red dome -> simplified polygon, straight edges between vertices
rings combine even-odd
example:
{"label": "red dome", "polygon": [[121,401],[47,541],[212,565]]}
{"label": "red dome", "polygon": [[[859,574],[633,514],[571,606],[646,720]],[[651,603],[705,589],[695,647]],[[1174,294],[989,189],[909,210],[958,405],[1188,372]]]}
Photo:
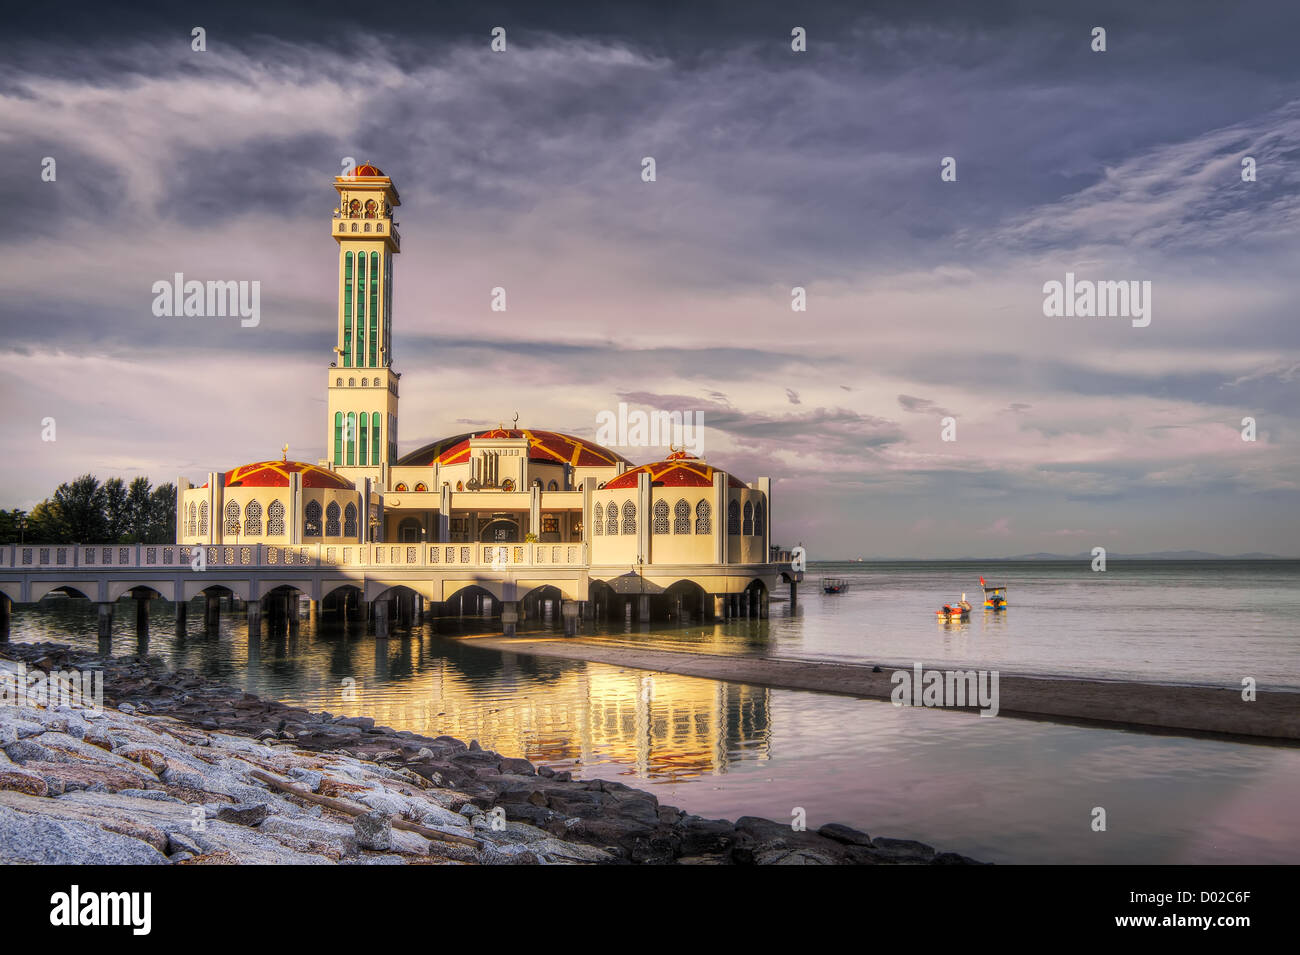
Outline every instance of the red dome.
{"label": "red dome", "polygon": [[533,461],[568,464],[577,467],[615,467],[619,461],[631,464],[627,459],[610,450],[580,438],[556,432],[527,429],[509,429],[499,428],[475,434],[463,434],[434,443],[405,456],[398,462],[399,466],[430,466],[435,462],[443,466],[462,463],[469,459],[471,439],[526,438],[529,443],[528,458]]}
{"label": "red dome", "polygon": [[357,166],[352,173],[353,177],[384,177],[385,175],[379,168],[369,163],[364,163]]}
{"label": "red dome", "polygon": [[225,483],[226,487],[288,487],[291,473],[301,473],[303,487],[348,490],[355,490],[355,485],[345,478],[325,468],[301,462],[279,460],[248,464],[225,472]]}
{"label": "red dome", "polygon": [[[643,465],[631,469],[604,484],[606,489],[619,489],[636,488],[638,481],[637,474],[644,471],[650,475],[651,484],[668,487],[712,487],[714,474],[718,469],[708,465],[703,460],[684,452],[673,452],[666,460]],[[728,485],[732,488],[745,488],[745,484],[733,475],[728,475]]]}

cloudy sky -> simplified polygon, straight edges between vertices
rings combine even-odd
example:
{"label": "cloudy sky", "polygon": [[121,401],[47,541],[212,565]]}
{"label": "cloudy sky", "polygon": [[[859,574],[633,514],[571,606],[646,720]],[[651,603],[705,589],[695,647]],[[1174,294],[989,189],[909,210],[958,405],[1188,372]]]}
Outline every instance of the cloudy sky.
{"label": "cloudy sky", "polygon": [[[314,462],[325,453],[324,387],[335,331],[334,177],[346,156],[380,165],[402,192],[394,310],[394,365],[402,374],[400,449],[503,420],[594,437],[598,412],[629,406],[703,413],[705,458],[745,479],[774,478],[775,540],[823,557],[1009,555],[1030,552],[1201,550],[1300,554],[1300,329],[1295,306],[1300,284],[1300,7],[1284,3],[1125,3],[695,4],[689,13],[567,12],[553,4],[404,5],[314,4],[308,17],[285,7],[62,6],[19,11],[0,43],[0,187],[11,227],[3,231],[0,507],[30,506],[79,472],[173,480],[280,454]],[[155,318],[151,285],[173,276],[261,281],[262,321]],[[1151,281],[1151,320],[1044,317],[1043,285],[1070,272],[1082,279]],[[808,52],[790,50],[792,27],[807,28]],[[507,52],[489,50],[492,27],[506,28]],[[494,286],[507,289],[508,311],[489,310]],[[807,289],[807,312],[791,311],[792,287]],[[191,50],[192,27],[206,28],[207,52]],[[656,158],[657,182],[641,181],[644,156]],[[1093,27],[1106,28],[1106,53],[1091,50]],[[956,159],[956,182],[941,181],[942,158]],[[41,441],[43,418],[56,419],[57,441]],[[1256,419],[1257,441],[1242,441],[1242,418]],[[57,180],[41,181],[43,158],[56,159]],[[1242,181],[1242,158],[1255,159],[1257,181]],[[955,441],[942,441],[943,418],[955,418]]]}

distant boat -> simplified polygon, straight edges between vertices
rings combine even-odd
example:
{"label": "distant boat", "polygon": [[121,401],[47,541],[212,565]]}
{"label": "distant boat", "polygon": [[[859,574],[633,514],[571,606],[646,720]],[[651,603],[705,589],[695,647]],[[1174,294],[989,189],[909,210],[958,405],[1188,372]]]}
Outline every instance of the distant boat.
{"label": "distant boat", "polygon": [[983,606],[985,610],[1002,611],[1007,609],[1007,601],[1005,596],[1006,586],[990,586],[986,585],[984,578],[979,577],[984,594],[984,602]]}
{"label": "distant boat", "polygon": [[963,592],[962,598],[959,602],[953,605],[949,605],[945,604],[941,609],[934,611],[939,618],[948,620],[959,619],[964,619],[969,616],[971,609],[971,604],[966,600],[966,596]]}
{"label": "distant boat", "polygon": [[849,584],[847,580],[842,578],[823,578],[821,582],[823,592],[827,594],[838,594],[849,590]]}

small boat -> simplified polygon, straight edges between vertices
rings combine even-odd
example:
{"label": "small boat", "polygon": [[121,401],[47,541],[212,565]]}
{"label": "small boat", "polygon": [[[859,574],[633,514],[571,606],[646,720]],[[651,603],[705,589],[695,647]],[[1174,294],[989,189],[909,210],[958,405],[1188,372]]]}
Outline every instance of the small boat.
{"label": "small boat", "polygon": [[823,578],[821,582],[823,592],[827,594],[837,594],[845,592],[849,589],[849,584],[847,580],[842,578]]}
{"label": "small boat", "polygon": [[984,594],[984,609],[988,610],[1001,611],[1007,609],[1007,601],[1005,596],[1006,586],[990,586],[986,585],[984,578],[980,576],[980,581]]}
{"label": "small boat", "polygon": [[935,611],[937,617],[948,620],[959,619],[964,619],[969,616],[971,609],[971,604],[966,600],[966,596],[963,592],[962,598],[959,602],[953,605],[949,605],[945,604],[941,609]]}

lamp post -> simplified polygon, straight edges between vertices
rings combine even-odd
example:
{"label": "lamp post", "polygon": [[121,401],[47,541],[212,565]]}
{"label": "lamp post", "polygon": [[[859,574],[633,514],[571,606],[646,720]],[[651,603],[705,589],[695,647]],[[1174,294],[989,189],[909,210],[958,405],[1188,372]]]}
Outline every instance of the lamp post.
{"label": "lamp post", "polygon": [[20,547],[25,541],[25,529],[27,525],[27,519],[25,515],[22,515],[17,518],[16,523],[17,526],[20,531]]}

